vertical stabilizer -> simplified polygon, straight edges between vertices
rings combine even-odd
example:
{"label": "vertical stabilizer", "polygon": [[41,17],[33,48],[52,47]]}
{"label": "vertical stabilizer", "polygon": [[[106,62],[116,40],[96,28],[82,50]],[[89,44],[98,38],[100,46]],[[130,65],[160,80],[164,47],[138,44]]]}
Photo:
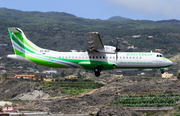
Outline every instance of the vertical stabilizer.
{"label": "vertical stabilizer", "polygon": [[26,52],[33,53],[40,51],[41,48],[37,46],[29,40],[28,40],[23,32],[20,28],[12,27],[8,28],[8,29],[10,37],[13,47],[13,48],[16,55],[22,54],[20,55],[24,54],[28,53]]}

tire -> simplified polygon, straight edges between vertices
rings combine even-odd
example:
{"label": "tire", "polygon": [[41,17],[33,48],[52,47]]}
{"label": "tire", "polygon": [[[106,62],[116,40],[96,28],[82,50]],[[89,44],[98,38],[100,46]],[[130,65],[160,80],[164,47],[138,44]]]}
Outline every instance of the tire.
{"label": "tire", "polygon": [[98,77],[100,76],[100,72],[95,72],[95,76]]}

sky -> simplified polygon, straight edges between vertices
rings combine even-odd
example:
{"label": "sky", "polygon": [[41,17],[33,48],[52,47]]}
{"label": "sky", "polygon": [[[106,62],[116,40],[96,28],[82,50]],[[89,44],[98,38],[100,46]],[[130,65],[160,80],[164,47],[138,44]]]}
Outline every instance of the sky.
{"label": "sky", "polygon": [[34,11],[47,12],[51,11],[60,12],[64,12],[72,14],[78,17],[86,18],[91,19],[97,19],[106,20],[111,17],[114,16],[120,16],[136,20],[153,20],[155,21],[160,20],[164,20],[175,19],[180,20],[180,0],[26,0],[0,0],[0,7],[2,7],[24,11]]}

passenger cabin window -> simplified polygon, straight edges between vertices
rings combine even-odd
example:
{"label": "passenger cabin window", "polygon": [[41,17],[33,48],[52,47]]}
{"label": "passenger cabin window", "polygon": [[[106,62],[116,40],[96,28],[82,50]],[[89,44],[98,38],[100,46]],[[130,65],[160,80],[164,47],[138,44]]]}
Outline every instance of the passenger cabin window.
{"label": "passenger cabin window", "polygon": [[103,56],[103,59],[105,59],[105,56]]}

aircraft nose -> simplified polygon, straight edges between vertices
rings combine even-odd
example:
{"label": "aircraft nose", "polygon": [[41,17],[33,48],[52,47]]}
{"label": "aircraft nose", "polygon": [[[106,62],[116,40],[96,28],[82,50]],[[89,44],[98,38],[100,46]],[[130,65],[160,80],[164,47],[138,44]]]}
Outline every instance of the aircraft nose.
{"label": "aircraft nose", "polygon": [[173,62],[172,61],[168,59],[168,65],[171,65],[169,66],[173,65]]}

